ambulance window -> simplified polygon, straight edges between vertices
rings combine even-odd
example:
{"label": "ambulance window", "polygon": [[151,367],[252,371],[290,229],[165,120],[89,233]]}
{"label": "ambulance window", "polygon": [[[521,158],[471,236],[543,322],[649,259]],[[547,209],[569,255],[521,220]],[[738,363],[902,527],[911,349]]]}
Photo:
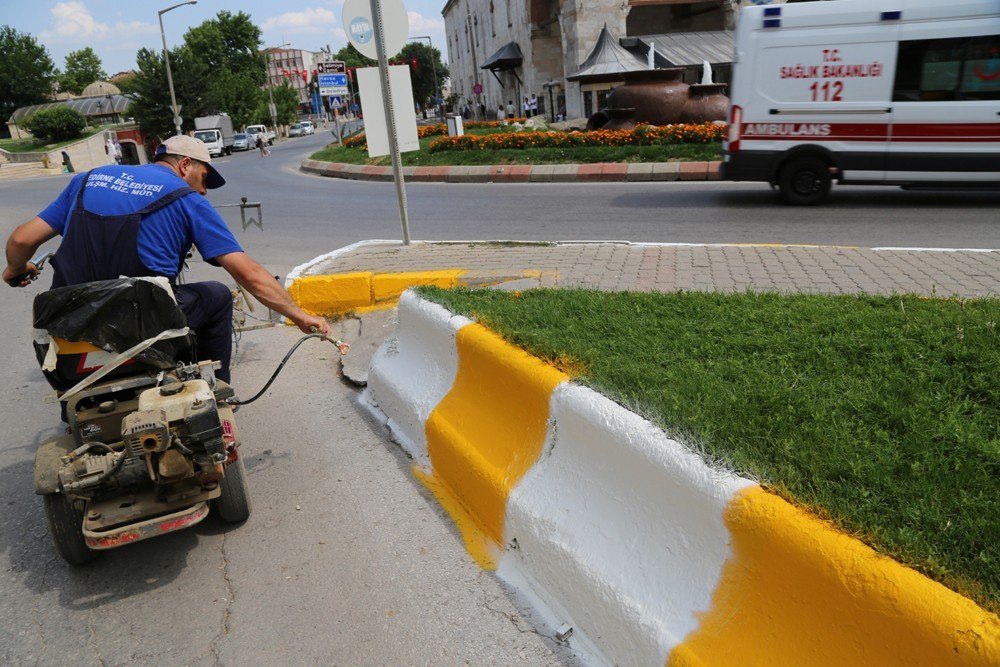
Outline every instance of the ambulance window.
{"label": "ambulance window", "polygon": [[898,101],[947,101],[1000,99],[1000,36],[983,36],[979,37],[900,41],[893,100]]}
{"label": "ambulance window", "polygon": [[989,100],[995,100],[1000,99],[1000,35],[972,38],[965,50],[964,70],[959,89],[960,96],[964,99]]}

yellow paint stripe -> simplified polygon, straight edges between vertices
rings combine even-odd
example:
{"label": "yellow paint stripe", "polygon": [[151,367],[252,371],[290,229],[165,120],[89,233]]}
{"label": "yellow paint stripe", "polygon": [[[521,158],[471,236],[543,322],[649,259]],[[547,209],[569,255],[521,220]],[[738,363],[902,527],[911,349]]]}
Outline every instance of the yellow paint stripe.
{"label": "yellow paint stripe", "polygon": [[315,315],[332,316],[351,311],[370,309],[381,309],[383,302],[393,307],[404,290],[421,285],[433,285],[446,288],[455,286],[466,271],[460,268],[430,271],[386,273],[357,272],[300,277],[294,280],[288,290],[293,299],[303,310]]}
{"label": "yellow paint stripe", "polygon": [[669,664],[683,666],[736,664],[747,665],[1000,665],[1000,619],[966,598],[887,557],[756,485],[736,495],[726,510],[725,520],[731,534],[733,554],[725,566],[709,611],[702,615],[699,629],[690,634],[670,655]]}
{"label": "yellow paint stripe", "polygon": [[289,293],[300,308],[311,314],[327,316],[348,311],[358,307],[371,305],[372,301],[371,293],[372,273],[368,272],[351,273],[301,277],[295,280],[289,288]]}
{"label": "yellow paint stripe", "polygon": [[390,299],[397,299],[407,289],[414,286],[431,285],[443,288],[454,287],[458,282],[459,277],[466,272],[460,269],[451,269],[447,270],[374,274],[372,281],[372,296],[374,303]]}
{"label": "yellow paint stripe", "polygon": [[487,570],[495,570],[498,562],[501,551],[498,545],[489,539],[479,527],[479,523],[471,516],[456,496],[431,473],[423,470],[417,466],[413,466],[413,473],[424,486],[433,493],[435,497],[455,523],[463,539],[467,550],[480,567]]}
{"label": "yellow paint stripe", "polygon": [[432,412],[424,426],[434,478],[451,498],[461,505],[458,515],[465,519],[469,530],[476,529],[493,545],[502,545],[506,502],[510,492],[540,456],[547,430],[550,397],[556,386],[569,379],[567,375],[505,341],[481,325],[471,324],[461,329],[456,336],[458,370],[453,387]]}

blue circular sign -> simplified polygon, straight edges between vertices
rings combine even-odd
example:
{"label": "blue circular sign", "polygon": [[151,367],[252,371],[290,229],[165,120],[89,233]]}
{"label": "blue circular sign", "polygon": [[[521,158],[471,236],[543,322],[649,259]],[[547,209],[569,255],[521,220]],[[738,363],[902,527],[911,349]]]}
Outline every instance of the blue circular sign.
{"label": "blue circular sign", "polygon": [[350,22],[349,29],[352,38],[362,44],[366,44],[372,39],[373,33],[373,29],[371,23],[368,18],[361,16],[355,18]]}

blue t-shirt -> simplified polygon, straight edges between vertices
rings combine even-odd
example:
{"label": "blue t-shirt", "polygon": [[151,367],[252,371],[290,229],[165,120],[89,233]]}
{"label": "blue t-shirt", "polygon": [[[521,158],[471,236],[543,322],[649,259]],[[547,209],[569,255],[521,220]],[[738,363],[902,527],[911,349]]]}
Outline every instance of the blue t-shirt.
{"label": "blue t-shirt", "polygon": [[[152,271],[170,277],[176,276],[182,259],[193,244],[204,259],[211,262],[215,257],[242,250],[232,233],[205,197],[195,192],[181,198],[146,216],[140,225],[137,243],[138,254],[144,265]],[[124,165],[109,165],[91,170],[83,197],[83,206],[87,211],[106,216],[136,213],[161,197],[187,184],[170,169],[159,165],[128,166]],[[73,178],[56,200],[40,213],[39,217],[63,236],[85,175],[81,174]]]}

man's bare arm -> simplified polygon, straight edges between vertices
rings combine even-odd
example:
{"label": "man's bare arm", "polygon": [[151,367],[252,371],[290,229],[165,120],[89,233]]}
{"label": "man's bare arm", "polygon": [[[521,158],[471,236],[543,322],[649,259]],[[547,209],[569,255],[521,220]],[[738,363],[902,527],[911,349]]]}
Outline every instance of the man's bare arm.
{"label": "man's bare arm", "polygon": [[236,281],[240,285],[266,306],[287,317],[306,333],[310,332],[310,327],[317,327],[324,335],[329,335],[329,326],[325,319],[307,314],[299,308],[271,274],[258,263],[243,252],[235,252],[219,256],[214,258]]}
{"label": "man's bare arm", "polygon": [[18,286],[24,287],[37,277],[37,271],[29,261],[41,245],[56,236],[57,232],[38,216],[31,220],[17,227],[8,239],[6,246],[7,267],[3,270],[3,278],[5,282],[23,273],[28,273],[29,277]]}

